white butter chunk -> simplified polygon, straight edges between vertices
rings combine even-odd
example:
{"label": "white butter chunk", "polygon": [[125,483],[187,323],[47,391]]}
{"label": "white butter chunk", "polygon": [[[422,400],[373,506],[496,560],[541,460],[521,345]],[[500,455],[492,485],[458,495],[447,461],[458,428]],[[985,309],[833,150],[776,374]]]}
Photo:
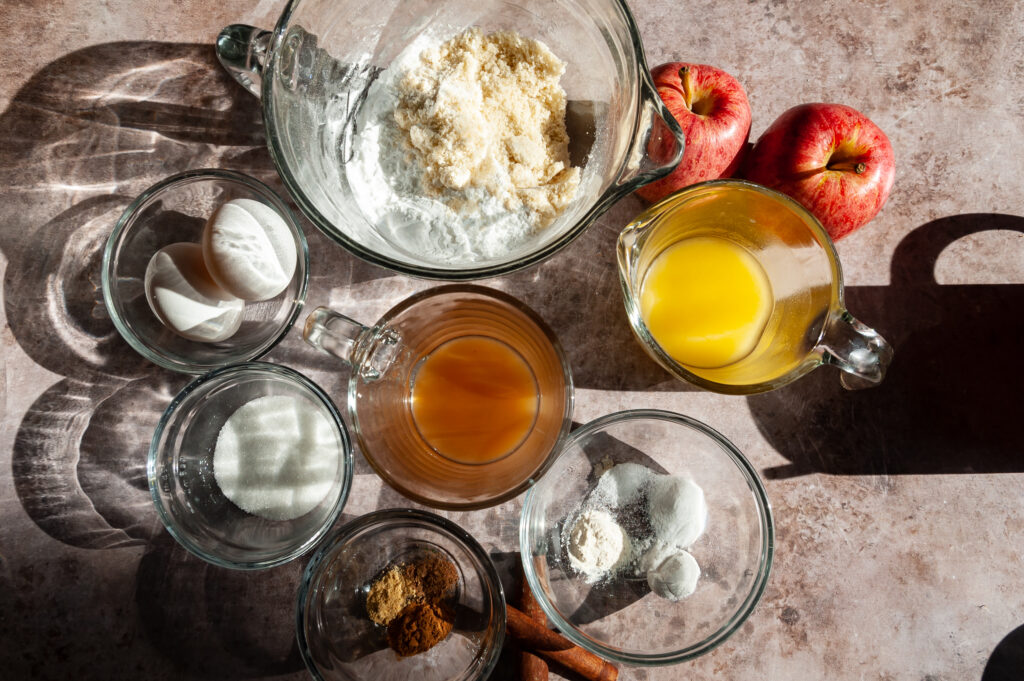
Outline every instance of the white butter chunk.
{"label": "white butter chunk", "polygon": [[249,199],[235,199],[220,206],[207,222],[203,233],[202,246],[208,269],[215,282],[226,291],[246,301],[257,301],[271,299],[286,289],[294,274],[297,262],[297,253],[294,238],[286,222],[275,210],[257,201]]}
{"label": "white butter chunk", "polygon": [[153,256],[147,266],[144,283],[147,300],[153,312],[162,323],[176,333],[188,339],[204,342],[217,342],[227,339],[237,331],[243,318],[244,302],[219,288],[207,272],[201,246],[191,243],[176,243],[163,248]]}

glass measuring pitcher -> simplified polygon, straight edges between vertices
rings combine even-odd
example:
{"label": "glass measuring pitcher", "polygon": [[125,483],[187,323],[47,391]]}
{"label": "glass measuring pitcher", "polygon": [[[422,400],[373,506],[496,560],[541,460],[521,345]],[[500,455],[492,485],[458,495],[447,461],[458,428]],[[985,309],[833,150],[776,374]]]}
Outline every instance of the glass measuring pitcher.
{"label": "glass measuring pitcher", "polygon": [[[892,358],[892,348],[880,335],[851,316],[844,306],[841,267],[833,245],[824,228],[804,207],[787,196],[754,183],[738,180],[718,180],[693,185],[650,207],[622,230],[618,242],[618,262],[628,318],[635,334],[648,354],[675,376],[712,391],[735,394],[749,394],[772,390],[795,380],[823,363],[841,368],[843,385],[848,388],[868,387],[881,381]],[[662,301],[687,301],[696,288],[693,305],[670,310],[670,319],[659,318]],[[656,290],[660,285],[670,290],[670,296]],[[695,276],[713,258],[714,265]],[[692,260],[679,246],[697,255]]]}
{"label": "glass measuring pitcher", "polygon": [[[281,177],[299,207],[322,232],[364,260],[407,274],[438,279],[465,280],[500,275],[537,263],[566,246],[614,202],[640,185],[663,177],[678,163],[683,151],[682,131],[663,105],[651,81],[635,21],[623,0],[290,0],[273,32],[240,25],[226,27],[217,40],[218,57],[233,76],[253,93],[261,96],[269,148]],[[545,43],[568,66],[560,81],[568,96],[567,123],[573,165],[581,167],[581,182],[575,198],[554,223],[502,255],[462,264],[440,262],[395,235],[396,229],[367,218],[351,185],[354,148],[364,125],[361,115],[377,76],[417,39],[444,40],[471,26],[487,32],[509,30]]]}
{"label": "glass measuring pitcher", "polygon": [[352,366],[348,389],[348,412],[362,452],[373,468],[387,483],[407,497],[436,508],[471,509],[494,505],[518,495],[547,469],[572,423],[573,387],[567,360],[553,332],[534,312],[510,295],[478,286],[450,285],[421,292],[396,305],[370,328],[322,306],[308,316],[303,336],[311,345],[339,357]]}

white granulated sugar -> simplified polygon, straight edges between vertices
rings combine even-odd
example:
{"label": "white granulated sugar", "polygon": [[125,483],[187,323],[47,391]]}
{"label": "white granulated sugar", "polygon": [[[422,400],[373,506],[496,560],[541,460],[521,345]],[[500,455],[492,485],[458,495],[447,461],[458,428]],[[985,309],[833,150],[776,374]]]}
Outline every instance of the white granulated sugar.
{"label": "white granulated sugar", "polygon": [[330,422],[317,407],[304,398],[285,395],[257,397],[237,409],[225,422],[219,433],[213,456],[214,477],[224,496],[246,512],[272,520],[290,520],[308,513],[323,501],[333,486],[340,461],[340,449],[335,430]]}
{"label": "white granulated sugar", "polygon": [[647,578],[648,584],[654,593],[663,598],[673,601],[677,601],[687,597],[695,591],[700,574],[700,568],[695,558],[685,550],[675,550],[655,567],[647,572]]}
{"label": "white granulated sugar", "polygon": [[588,582],[597,581],[626,560],[630,553],[630,544],[625,532],[615,521],[608,512],[600,510],[585,510],[577,516],[570,529],[567,544],[569,558],[573,568],[584,574]]}
{"label": "white granulated sugar", "polygon": [[360,114],[353,157],[345,173],[360,210],[390,244],[420,260],[445,265],[467,265],[505,257],[525,245],[564,210],[579,187],[579,169],[569,167],[564,121],[566,100],[558,81],[564,66],[544,45],[512,34],[485,35],[471,29],[443,43],[423,37],[411,44],[371,85]]}
{"label": "white granulated sugar", "polygon": [[659,541],[682,548],[690,546],[703,533],[707,518],[707,509],[703,490],[692,480],[677,476],[659,476],[653,483],[649,497],[649,510],[652,526]]}

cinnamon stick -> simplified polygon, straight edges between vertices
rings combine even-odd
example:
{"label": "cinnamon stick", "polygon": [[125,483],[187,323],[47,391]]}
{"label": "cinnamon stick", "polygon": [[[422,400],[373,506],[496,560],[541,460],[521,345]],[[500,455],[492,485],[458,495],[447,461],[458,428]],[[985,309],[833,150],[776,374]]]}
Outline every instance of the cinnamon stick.
{"label": "cinnamon stick", "polygon": [[525,648],[542,657],[582,676],[590,681],[617,681],[618,669],[612,664],[574,644],[564,637],[532,619],[526,614],[512,606],[506,604],[507,618],[507,632]]}
{"label": "cinnamon stick", "polygon": [[[546,627],[547,618],[531,590],[527,581],[520,560],[517,564],[519,568],[518,573],[519,587],[517,596],[517,604],[524,614],[541,626]],[[524,648],[520,653],[519,665],[521,681],[548,681],[549,675],[548,665],[542,658]]]}

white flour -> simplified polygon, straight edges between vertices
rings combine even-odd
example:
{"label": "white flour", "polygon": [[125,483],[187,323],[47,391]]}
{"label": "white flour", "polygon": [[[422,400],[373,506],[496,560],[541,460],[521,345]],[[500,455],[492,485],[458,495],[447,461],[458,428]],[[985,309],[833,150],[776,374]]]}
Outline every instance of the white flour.
{"label": "white flour", "polygon": [[596,581],[615,568],[631,554],[629,539],[624,531],[606,510],[584,510],[576,519],[569,534],[568,543],[568,551],[571,564],[586,576],[588,581]]}
{"label": "white flour", "polygon": [[563,537],[570,564],[591,584],[630,569],[638,576],[646,576],[653,591],[665,599],[678,600],[692,594],[701,570],[696,561],[686,550],[703,534],[707,520],[707,508],[703,490],[689,478],[657,474],[643,465],[622,463],[605,470],[578,509],[570,515],[571,523]]}
{"label": "white flour", "polygon": [[358,123],[353,157],[346,170],[347,179],[360,210],[382,236],[398,249],[414,257],[446,265],[476,264],[499,258],[504,259],[525,245],[536,234],[535,217],[525,205],[511,211],[506,202],[483,187],[467,186],[456,191],[447,189],[438,194],[436,187],[425,187],[423,183],[424,170],[404,143],[402,132],[394,119],[399,100],[399,81],[418,61],[423,50],[438,46],[440,41],[422,37],[407,47],[370,87]]}

